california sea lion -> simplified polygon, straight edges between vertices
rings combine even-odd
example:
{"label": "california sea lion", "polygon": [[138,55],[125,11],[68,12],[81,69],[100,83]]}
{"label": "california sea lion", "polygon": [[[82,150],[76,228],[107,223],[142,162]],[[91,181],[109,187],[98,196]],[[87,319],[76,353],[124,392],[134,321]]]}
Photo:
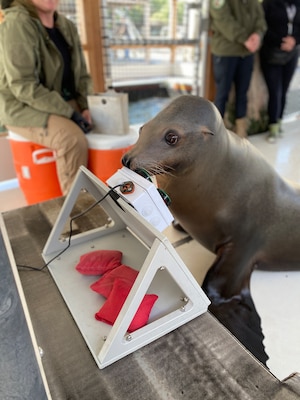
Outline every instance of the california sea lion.
{"label": "california sea lion", "polygon": [[280,177],[257,150],[246,140],[227,130],[219,113],[213,103],[197,96],[185,95],[175,99],[153,119],[141,127],[139,139],[135,145],[123,158],[123,165],[133,170],[145,169],[157,177],[158,186],[168,193],[171,199],[171,210],[175,218],[190,235],[208,249],[216,254],[216,259],[207,274],[203,284],[203,288],[212,302],[210,310],[261,362],[266,363],[268,357],[264,350],[260,320],[253,303],[249,289],[249,279],[254,268],[273,270],[298,270],[300,266],[300,187],[288,182]]}

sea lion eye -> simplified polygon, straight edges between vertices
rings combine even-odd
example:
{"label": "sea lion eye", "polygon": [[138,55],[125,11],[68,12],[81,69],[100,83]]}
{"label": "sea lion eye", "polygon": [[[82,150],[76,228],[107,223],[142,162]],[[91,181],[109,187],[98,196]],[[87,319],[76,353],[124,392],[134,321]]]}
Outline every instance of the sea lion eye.
{"label": "sea lion eye", "polygon": [[179,139],[179,138],[178,134],[173,131],[170,131],[166,133],[165,138],[166,143],[170,145],[176,145]]}

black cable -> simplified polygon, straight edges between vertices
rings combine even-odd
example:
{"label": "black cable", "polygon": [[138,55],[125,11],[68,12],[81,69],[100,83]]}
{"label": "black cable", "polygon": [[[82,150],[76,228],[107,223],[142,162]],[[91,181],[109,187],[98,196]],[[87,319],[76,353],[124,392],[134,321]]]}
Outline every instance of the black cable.
{"label": "black cable", "polygon": [[97,205],[101,203],[105,198],[113,193],[117,193],[113,191],[118,187],[122,187],[125,183],[121,183],[111,188],[110,189],[102,198],[91,205],[86,209],[80,213],[76,215],[70,219],[70,229],[68,239],[68,243],[66,247],[60,252],[41,267],[35,267],[24,265],[17,265],[17,268],[22,268],[31,270],[36,271],[42,271],[53,261],[60,256],[69,248],[71,244],[71,240],[73,232],[73,221],[80,217],[84,215],[92,209]]}

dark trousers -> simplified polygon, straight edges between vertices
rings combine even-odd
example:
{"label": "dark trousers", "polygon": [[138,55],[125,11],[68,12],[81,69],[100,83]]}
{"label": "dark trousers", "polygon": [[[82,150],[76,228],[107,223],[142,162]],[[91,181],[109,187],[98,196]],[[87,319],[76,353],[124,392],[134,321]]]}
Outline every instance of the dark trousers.
{"label": "dark trousers", "polygon": [[214,103],[223,117],[225,113],[225,109],[228,99],[232,84],[234,82],[235,90],[235,118],[242,118],[246,116],[247,110],[247,94],[249,87],[253,69],[254,60],[254,56],[250,55],[245,57],[237,57],[219,56],[213,55],[213,69],[216,88],[216,94]]}
{"label": "dark trousers", "polygon": [[278,65],[270,64],[261,57],[261,69],[265,79],[269,95],[268,108],[269,124],[277,123],[282,118],[286,102],[286,97],[288,89],[297,65],[299,57],[297,53],[294,58],[285,65]]}

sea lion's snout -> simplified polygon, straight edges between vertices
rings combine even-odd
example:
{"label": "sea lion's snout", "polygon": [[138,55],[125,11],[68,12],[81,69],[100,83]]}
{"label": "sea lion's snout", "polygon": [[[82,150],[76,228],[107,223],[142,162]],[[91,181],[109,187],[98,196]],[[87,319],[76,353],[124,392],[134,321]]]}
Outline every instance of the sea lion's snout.
{"label": "sea lion's snout", "polygon": [[121,161],[123,166],[134,171],[139,168],[143,168],[143,165],[140,165],[141,163],[139,155],[140,155],[137,149],[137,148],[136,144],[135,146],[125,153],[122,157]]}

